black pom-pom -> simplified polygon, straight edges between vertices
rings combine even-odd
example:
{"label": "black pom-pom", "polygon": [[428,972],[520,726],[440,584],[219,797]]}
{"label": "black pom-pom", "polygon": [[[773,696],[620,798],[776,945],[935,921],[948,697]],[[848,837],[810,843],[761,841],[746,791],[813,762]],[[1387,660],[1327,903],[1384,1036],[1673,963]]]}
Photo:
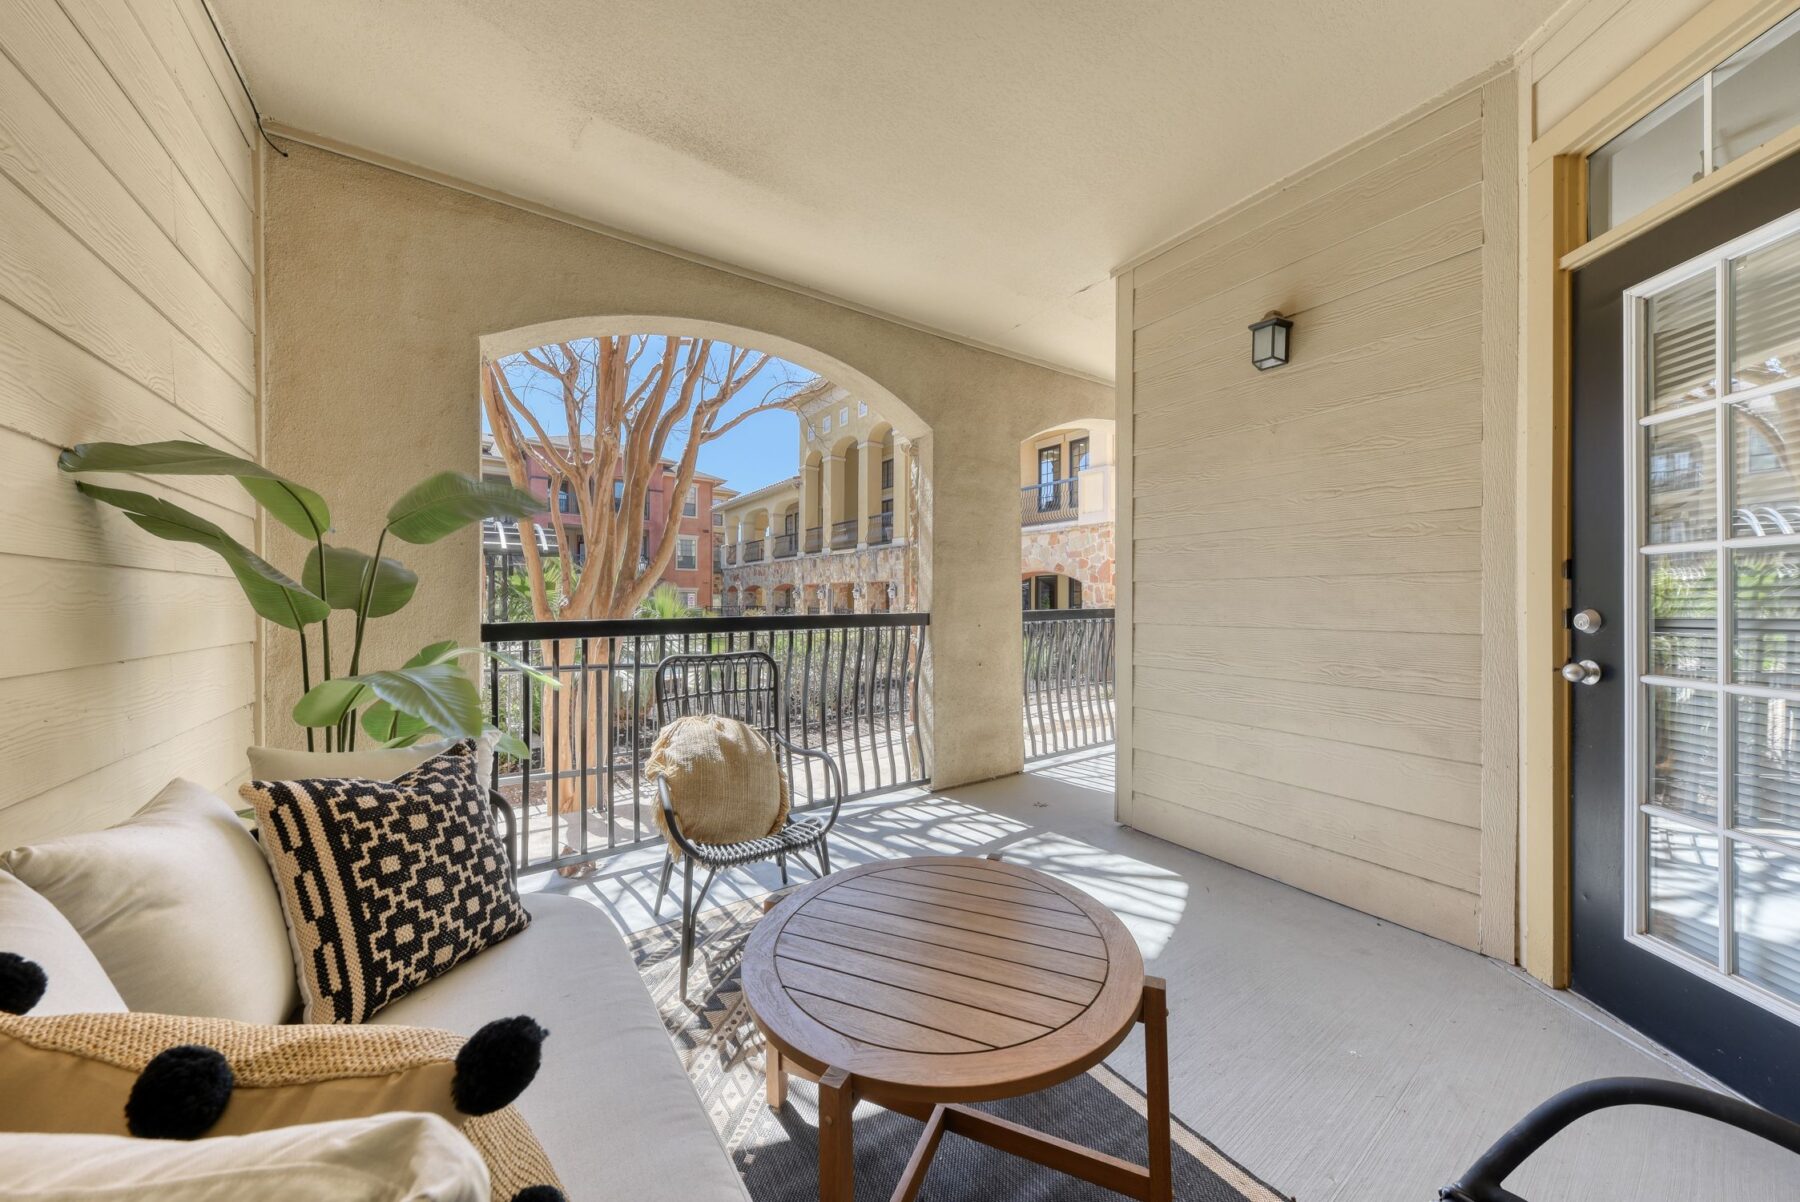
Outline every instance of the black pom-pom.
{"label": "black pom-pom", "polygon": [[125,1107],[127,1127],[131,1134],[144,1138],[191,1140],[204,1135],[217,1121],[229,1102],[235,1078],[223,1054],[203,1045],[181,1045],[164,1050],[145,1066],[132,1088]]}
{"label": "black pom-pom", "polygon": [[514,1195],[511,1202],[566,1202],[565,1194],[555,1187],[547,1185],[535,1185],[524,1188]]}
{"label": "black pom-pom", "polygon": [[527,1015],[490,1021],[469,1038],[456,1056],[456,1072],[452,1085],[452,1099],[459,1112],[474,1116],[489,1114],[511,1104],[533,1080],[541,1064],[541,1045],[548,1032]]}
{"label": "black pom-pom", "polygon": [[15,953],[0,952],[0,1012],[25,1015],[42,999],[47,987],[47,975],[39,964]]}

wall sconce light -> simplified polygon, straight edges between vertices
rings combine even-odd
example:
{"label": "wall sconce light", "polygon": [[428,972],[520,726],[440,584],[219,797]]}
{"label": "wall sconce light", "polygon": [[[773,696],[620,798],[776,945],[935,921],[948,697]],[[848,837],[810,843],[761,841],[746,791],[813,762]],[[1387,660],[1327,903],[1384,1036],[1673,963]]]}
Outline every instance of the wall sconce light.
{"label": "wall sconce light", "polygon": [[1252,334],[1252,363],[1261,372],[1286,364],[1289,360],[1289,337],[1293,324],[1276,311],[1270,311],[1264,318],[1248,327]]}

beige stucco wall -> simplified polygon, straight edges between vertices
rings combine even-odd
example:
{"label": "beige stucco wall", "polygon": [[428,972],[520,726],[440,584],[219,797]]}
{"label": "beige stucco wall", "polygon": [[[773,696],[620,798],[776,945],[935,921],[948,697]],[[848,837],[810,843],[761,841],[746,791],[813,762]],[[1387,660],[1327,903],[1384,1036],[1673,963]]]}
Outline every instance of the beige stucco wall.
{"label": "beige stucco wall", "polygon": [[[475,469],[478,443],[477,363],[482,336],[577,316],[649,315],[758,331],[765,346],[848,386],[915,440],[925,477],[921,537],[929,551],[922,598],[933,614],[933,659],[927,683],[934,705],[933,777],[943,786],[1012,772],[1022,763],[1019,705],[1017,446],[1032,431],[1113,410],[1110,388],[974,348],[802,294],[679,258],[364,162],[294,143],[287,158],[267,156],[264,181],[267,454],[269,464],[332,497],[342,539],[367,546],[392,498],[413,480],[441,468]],[[431,547],[403,549],[423,582],[409,610],[373,628],[368,661],[388,665],[436,638],[474,639],[477,632],[477,533],[472,530]],[[296,693],[293,641],[277,638],[267,644],[270,711],[284,714]],[[293,738],[287,725],[272,721],[269,738]],[[272,541],[284,557],[295,551],[280,531]]]}

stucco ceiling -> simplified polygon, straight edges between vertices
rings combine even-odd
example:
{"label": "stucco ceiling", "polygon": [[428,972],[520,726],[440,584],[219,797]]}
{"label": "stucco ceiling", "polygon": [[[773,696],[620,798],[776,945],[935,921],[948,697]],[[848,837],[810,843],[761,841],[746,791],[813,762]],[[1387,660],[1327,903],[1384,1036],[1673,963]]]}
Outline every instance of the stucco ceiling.
{"label": "stucco ceiling", "polygon": [[1558,0],[656,0],[212,0],[266,119],[451,175],[984,344],[1109,379],[1113,370],[1111,270],[1123,261],[1381,125],[1513,52]]}

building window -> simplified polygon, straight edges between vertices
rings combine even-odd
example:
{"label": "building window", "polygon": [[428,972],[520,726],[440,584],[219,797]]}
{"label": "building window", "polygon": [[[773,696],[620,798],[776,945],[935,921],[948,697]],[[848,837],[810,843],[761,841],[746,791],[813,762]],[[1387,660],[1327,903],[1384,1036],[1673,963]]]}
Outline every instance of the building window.
{"label": "building window", "polygon": [[1069,442],[1069,459],[1071,467],[1071,476],[1089,467],[1089,440],[1086,436],[1073,439]]}
{"label": "building window", "polygon": [[693,536],[682,535],[678,537],[677,551],[677,567],[682,570],[694,570],[697,566],[697,539]]}
{"label": "building window", "polygon": [[1082,585],[1078,580],[1070,579],[1068,586],[1068,594],[1069,598],[1068,609],[1082,609]]}
{"label": "building window", "polygon": [[821,429],[823,433],[829,433],[832,428],[832,417],[828,414],[823,417],[821,425]]}
{"label": "building window", "polygon": [[885,490],[894,488],[894,461],[891,457],[883,460],[881,470],[881,487]]}
{"label": "building window", "polygon": [[712,525],[716,528],[722,528],[724,525],[724,515],[722,511],[715,509],[712,514]]}
{"label": "building window", "polygon": [[697,607],[697,592],[693,590],[684,590],[681,594],[682,603],[685,608],[692,609]]}
{"label": "building window", "polygon": [[694,517],[698,515],[699,499],[699,490],[697,485],[691,485],[687,492],[682,511],[683,517]]}
{"label": "building window", "polygon": [[850,422],[850,411],[847,405],[841,409],[840,418],[841,425],[848,426]]}
{"label": "building window", "polygon": [[624,483],[622,479],[618,479],[614,481],[613,495],[613,508],[615,512],[621,507],[624,493]]}
{"label": "building window", "polygon": [[561,513],[567,514],[576,512],[577,508],[571,486],[568,481],[563,481],[558,487],[557,508]]}
{"label": "building window", "polygon": [[1044,575],[1034,578],[1034,608],[1040,610],[1052,610],[1056,609],[1057,579],[1054,575]]}

